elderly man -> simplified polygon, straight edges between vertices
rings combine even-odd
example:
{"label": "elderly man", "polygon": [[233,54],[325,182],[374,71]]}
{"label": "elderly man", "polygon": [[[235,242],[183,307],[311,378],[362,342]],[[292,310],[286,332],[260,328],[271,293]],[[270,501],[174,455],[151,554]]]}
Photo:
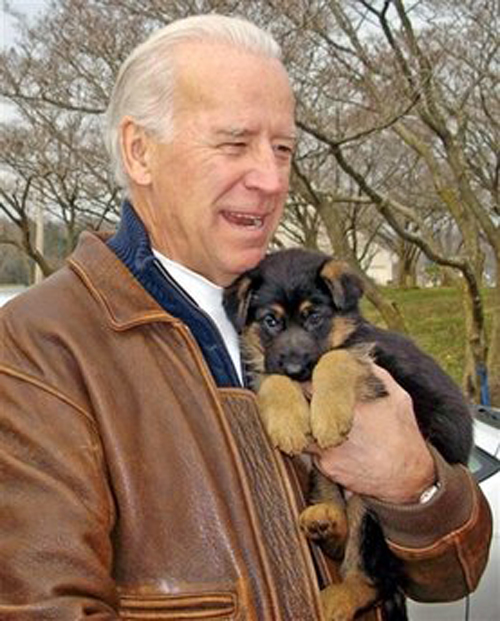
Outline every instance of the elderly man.
{"label": "elderly man", "polygon": [[[4,308],[0,331],[1,424],[0,429],[0,616],[1,620],[140,619],[233,619],[309,621],[323,618],[318,590],[333,578],[319,550],[311,551],[296,526],[301,493],[295,468],[270,447],[259,418],[254,395],[244,387],[236,336],[221,309],[222,287],[262,258],[283,212],[295,139],[293,97],[276,42],[251,24],[217,15],[181,20],[157,32],[128,58],[119,74],[108,111],[107,140],[116,173],[127,194],[119,231],[111,238],[85,233],[66,267]],[[382,403],[359,406],[350,444],[317,456],[322,469],[354,490],[370,495],[392,548],[408,569],[408,594],[427,600],[460,597],[476,586],[486,560],[491,519],[485,500],[467,472],[431,456],[414,423],[410,400],[389,376],[384,378],[390,394]],[[427,504],[417,499],[438,481],[439,490]],[[383,432],[369,427],[375,407],[377,416],[384,417]]]}

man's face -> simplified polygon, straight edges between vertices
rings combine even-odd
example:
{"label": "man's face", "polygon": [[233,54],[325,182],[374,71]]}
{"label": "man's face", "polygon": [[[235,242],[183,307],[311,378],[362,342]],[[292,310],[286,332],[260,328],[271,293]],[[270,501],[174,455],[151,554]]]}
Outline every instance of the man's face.
{"label": "man's face", "polygon": [[279,61],[238,51],[221,44],[184,44],[178,55],[178,85],[174,98],[174,137],[168,144],[150,143],[150,178],[132,196],[136,208],[143,219],[152,239],[153,246],[165,255],[222,286],[229,284],[240,273],[256,265],[263,256],[281,217],[289,185],[289,177],[295,132],[293,97],[285,70]]}

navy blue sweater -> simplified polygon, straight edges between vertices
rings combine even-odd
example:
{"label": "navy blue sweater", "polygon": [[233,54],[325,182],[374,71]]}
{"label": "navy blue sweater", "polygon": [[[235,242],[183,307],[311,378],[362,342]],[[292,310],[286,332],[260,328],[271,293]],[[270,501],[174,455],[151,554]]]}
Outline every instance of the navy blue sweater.
{"label": "navy blue sweater", "polygon": [[214,322],[173,279],[154,255],[152,251],[148,234],[143,224],[129,202],[125,201],[122,207],[122,216],[120,225],[114,236],[108,241],[108,245],[150,295],[170,314],[182,320],[189,328],[200,347],[217,385],[221,387],[241,386],[238,376],[220,333]]}

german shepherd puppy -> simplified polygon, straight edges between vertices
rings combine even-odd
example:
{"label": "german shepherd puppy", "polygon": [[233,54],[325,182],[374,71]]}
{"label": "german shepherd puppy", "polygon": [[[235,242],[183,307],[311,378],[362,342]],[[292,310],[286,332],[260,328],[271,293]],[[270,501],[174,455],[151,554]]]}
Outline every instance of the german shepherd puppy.
{"label": "german shepherd puppy", "polygon": [[[472,419],[467,405],[458,387],[433,360],[402,335],[375,327],[360,315],[359,302],[363,292],[362,281],[347,265],[319,252],[291,249],[268,255],[257,267],[243,274],[225,291],[224,304],[226,312],[240,334],[244,358],[252,386],[257,392],[263,422],[274,445],[289,455],[300,453],[313,440],[323,447],[341,443],[349,433],[355,403],[360,400],[376,399],[386,395],[384,386],[371,372],[371,361],[385,368],[411,396],[418,425],[423,435],[449,463],[467,463],[472,443]],[[347,502],[340,488],[317,473],[312,478],[310,504],[300,516],[300,523],[307,536],[320,543],[328,554],[341,560],[342,583],[329,586],[321,592],[327,621],[349,621],[361,610],[380,601],[386,620],[397,621],[408,619],[403,591],[405,579],[400,563],[389,550],[375,515],[368,512],[359,496],[353,495]],[[302,387],[312,381],[312,397],[309,404]]]}

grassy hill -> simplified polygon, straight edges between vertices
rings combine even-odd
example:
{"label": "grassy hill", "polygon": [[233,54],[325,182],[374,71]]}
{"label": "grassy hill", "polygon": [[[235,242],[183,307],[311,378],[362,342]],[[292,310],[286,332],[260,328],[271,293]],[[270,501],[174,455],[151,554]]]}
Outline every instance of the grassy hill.
{"label": "grassy hill", "polygon": [[[410,336],[421,348],[434,357],[460,386],[462,376],[464,341],[464,318],[460,291],[454,288],[439,288],[400,290],[387,287],[384,291],[388,298],[396,302],[404,316]],[[378,313],[369,302],[363,300],[362,309],[367,319],[381,326],[385,327]],[[489,299],[487,290],[484,297],[486,308],[486,316],[488,319]]]}

